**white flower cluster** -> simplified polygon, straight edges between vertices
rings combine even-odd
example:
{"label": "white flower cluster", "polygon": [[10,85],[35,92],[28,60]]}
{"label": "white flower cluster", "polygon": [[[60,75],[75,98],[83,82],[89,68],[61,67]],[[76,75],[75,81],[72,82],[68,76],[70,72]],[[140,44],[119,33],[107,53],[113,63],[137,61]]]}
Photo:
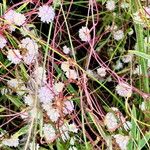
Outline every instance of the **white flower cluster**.
{"label": "white flower cluster", "polygon": [[25,96],[24,97],[24,103],[28,105],[29,106],[33,106],[34,100],[34,96],[30,94],[29,94]]}
{"label": "white flower cluster", "polygon": [[81,40],[81,41],[88,42],[91,40],[90,31],[87,27],[81,27],[83,28],[79,29],[79,36]]}
{"label": "white flower cluster", "polygon": [[126,121],[124,117],[123,118],[123,114],[118,110],[118,108],[113,107],[111,108],[113,112],[109,112],[105,115],[104,119],[104,123],[108,130],[112,132],[119,128],[121,124],[123,124],[123,128],[127,131],[130,130],[132,125],[130,121]]}
{"label": "white flower cluster", "polygon": [[43,129],[44,136],[47,142],[49,143],[53,141],[54,139],[55,141],[56,136],[56,132],[52,125],[48,124],[44,124]]}
{"label": "white flower cluster", "polygon": [[51,103],[54,97],[54,91],[50,86],[49,88],[46,84],[45,86],[40,87],[38,91],[38,95],[40,102],[46,104]]}
{"label": "white flower cluster", "polygon": [[36,70],[34,70],[32,75],[36,83],[40,86],[44,85],[45,84],[47,79],[46,76],[46,71],[43,67],[39,66],[34,69]]}
{"label": "white flower cluster", "polygon": [[51,22],[54,20],[55,14],[54,10],[51,6],[45,5],[39,7],[38,15],[40,18],[42,22],[50,23]]}
{"label": "white flower cluster", "polygon": [[61,68],[65,73],[65,74],[68,79],[72,79],[76,80],[78,77],[77,73],[74,69],[70,69],[70,63],[68,61],[64,61],[63,63],[62,61]]}
{"label": "white flower cluster", "polygon": [[119,146],[121,150],[127,150],[127,146],[130,138],[128,137],[130,136],[124,136],[120,134],[116,134],[115,136],[114,134],[114,137],[116,141],[116,142]]}
{"label": "white flower cluster", "polygon": [[73,123],[70,124],[66,123],[64,124],[59,128],[62,140],[65,142],[66,141],[70,138],[69,132],[76,133],[78,132],[77,126]]}
{"label": "white flower cluster", "polygon": [[124,1],[122,2],[121,3],[121,8],[125,9],[129,8],[130,4]]}
{"label": "white flower cluster", "polygon": [[137,24],[139,24],[143,26],[143,27],[147,27],[148,25],[148,21],[150,17],[150,8],[148,7],[144,7],[143,9],[139,9],[137,12],[133,13],[133,21]]}
{"label": "white flower cluster", "polygon": [[68,48],[65,44],[65,46],[63,46],[63,51],[65,54],[69,54],[70,52],[69,46]]}
{"label": "white flower cluster", "polygon": [[116,6],[115,5],[115,1],[113,0],[108,0],[106,4],[106,8],[107,10],[112,11],[114,10]]}
{"label": "white flower cluster", "polygon": [[133,56],[133,54],[126,54],[128,55],[124,55],[122,59],[123,62],[126,63],[132,62]]}
{"label": "white flower cluster", "polygon": [[106,68],[102,67],[101,67],[97,69],[97,74],[102,77],[105,77],[106,75]]}
{"label": "white flower cluster", "polygon": [[123,64],[119,59],[116,63],[116,65],[114,65],[114,68],[115,70],[119,70],[123,68]]}
{"label": "white flower cluster", "polygon": [[114,32],[113,35],[114,39],[117,41],[122,40],[124,38],[124,34],[123,30],[118,30]]}
{"label": "white flower cluster", "polygon": [[38,55],[38,47],[37,43],[33,40],[31,38],[27,37],[28,38],[25,38],[22,40],[20,45],[19,46],[20,48],[25,49],[26,52],[25,53],[23,56],[23,61],[28,65],[29,65],[35,61]]}
{"label": "white flower cluster", "polygon": [[2,140],[2,144],[10,147],[17,147],[19,144],[19,139],[17,138],[12,137],[9,139],[4,139]]}
{"label": "white flower cluster", "polygon": [[7,42],[7,41],[1,34],[0,37],[0,47],[1,49],[5,47]]}
{"label": "white flower cluster", "polygon": [[25,18],[24,14],[19,13],[13,10],[8,11],[4,16],[5,21],[6,19],[6,23],[10,25],[9,27],[10,31],[15,31],[15,29],[14,25],[20,26],[24,24],[26,19],[26,16]]}
{"label": "white flower cluster", "polygon": [[21,62],[22,58],[22,57],[19,50],[17,49],[9,49],[8,52],[7,56],[8,60],[12,62],[14,64],[19,64]]}
{"label": "white flower cluster", "polygon": [[109,131],[115,131],[116,129],[116,127],[117,129],[119,124],[117,118],[113,112],[108,112],[105,117],[104,122],[104,123],[107,127]]}
{"label": "white flower cluster", "polygon": [[[27,37],[28,38],[25,38],[22,40],[20,45],[18,46],[22,49],[21,50],[17,49],[9,49],[8,52],[7,56],[8,60],[15,64],[19,64],[21,61],[22,60],[28,65],[29,65],[35,61],[38,55],[38,47],[37,43],[33,40]],[[21,53],[22,50],[22,55]]]}
{"label": "white flower cluster", "polygon": [[116,91],[120,96],[125,97],[131,97],[132,93],[132,88],[128,85],[126,83],[120,82],[116,87]]}

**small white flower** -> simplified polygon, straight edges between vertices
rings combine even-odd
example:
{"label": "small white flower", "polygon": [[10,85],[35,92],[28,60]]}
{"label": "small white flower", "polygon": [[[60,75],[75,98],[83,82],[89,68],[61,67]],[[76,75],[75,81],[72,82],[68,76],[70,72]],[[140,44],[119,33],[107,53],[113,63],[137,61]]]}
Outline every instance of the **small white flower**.
{"label": "small white flower", "polygon": [[116,142],[119,146],[121,150],[127,150],[127,145],[129,141],[129,136],[124,136],[120,134],[116,134],[115,136],[114,134],[115,141],[116,139]]}
{"label": "small white flower", "polygon": [[28,94],[27,96],[24,96],[24,103],[30,106],[33,106],[34,99],[32,95]]}
{"label": "small white flower", "polygon": [[64,87],[64,83],[60,82],[56,83],[55,82],[54,86],[56,93],[58,93],[62,92],[62,91]]}
{"label": "small white flower", "polygon": [[46,70],[44,70],[44,68],[39,66],[39,67],[36,68],[33,73],[33,76],[37,84],[41,86],[42,84],[46,83],[47,78],[46,77]]}
{"label": "small white flower", "polygon": [[106,4],[106,9],[110,11],[113,11],[115,8],[115,1],[113,0],[108,0]]}
{"label": "small white flower", "polygon": [[135,12],[133,15],[133,21],[137,24],[139,24],[145,26],[145,24],[143,20],[141,19],[140,12]]}
{"label": "small white flower", "polygon": [[25,37],[22,41],[21,39],[21,44],[19,46],[20,48],[24,48],[28,51],[24,54],[23,58],[24,62],[29,65],[29,64],[34,63],[35,59],[36,60],[38,53],[38,46],[36,42],[28,37],[26,39]]}
{"label": "small white flower", "polygon": [[143,111],[147,110],[146,109],[146,106],[144,100],[139,106],[139,108]]}
{"label": "small white flower", "polygon": [[68,123],[63,124],[60,128],[59,128],[62,140],[65,142],[66,141],[70,138],[68,131]]}
{"label": "small white flower", "polygon": [[43,104],[42,105],[43,110],[44,109],[51,120],[52,122],[56,122],[59,118],[60,117],[59,110],[53,107],[51,102],[50,104],[46,103],[48,104],[45,103]]}
{"label": "small white flower", "polygon": [[115,31],[113,34],[114,39],[118,41],[123,39],[124,38],[124,34],[123,30],[117,30],[119,31]]}
{"label": "small white flower", "polygon": [[119,59],[116,63],[116,65],[114,67],[115,70],[119,70],[123,68],[123,64]]}
{"label": "small white flower", "polygon": [[64,102],[64,104],[63,113],[67,114],[71,113],[74,109],[74,105],[72,101],[70,100],[68,100]]}
{"label": "small white flower", "polygon": [[121,2],[121,8],[125,9],[129,7],[130,6],[129,3],[125,2]]}
{"label": "small white flower", "polygon": [[102,67],[100,68],[98,68],[97,71],[98,75],[102,77],[105,77],[106,75],[106,69]]}
{"label": "small white flower", "polygon": [[120,83],[116,86],[116,91],[120,96],[125,97],[131,97],[132,93],[132,88],[125,83],[122,82]]}
{"label": "small white flower", "polygon": [[69,146],[69,150],[76,150],[78,149],[74,146],[70,147]]}
{"label": "small white flower", "polygon": [[25,38],[21,40],[21,44],[19,46],[22,48],[24,48],[28,50],[30,52],[28,53],[33,53],[37,54],[38,52],[38,46],[36,42],[30,38],[28,37]]}
{"label": "small white flower", "polygon": [[132,127],[132,125],[130,121],[127,121],[123,123],[123,126],[126,131],[130,130]]}
{"label": "small white flower", "polygon": [[5,47],[7,42],[5,38],[1,35],[0,36],[0,48],[4,48]]}
{"label": "small white flower", "polygon": [[50,108],[47,112],[47,114],[51,120],[52,122],[56,122],[59,118],[60,117],[59,110],[52,107],[50,107]]}
{"label": "small white flower", "polygon": [[19,50],[15,49],[11,50],[13,49],[9,49],[8,52],[7,56],[8,60],[15,64],[19,64],[21,61],[22,57]]}
{"label": "small white flower", "polygon": [[75,143],[76,138],[75,137],[71,137],[70,140],[70,145],[74,145]]}
{"label": "small white flower", "polygon": [[70,70],[65,73],[65,74],[68,79],[72,79],[76,80],[78,77],[77,72],[75,70],[71,69]]}
{"label": "small white flower", "polygon": [[13,23],[18,26],[20,26],[24,24],[26,19],[26,16],[25,18],[24,14],[19,13],[15,12],[14,14]]}
{"label": "small white flower", "polygon": [[86,27],[81,27],[83,28],[79,29],[79,36],[81,40],[82,41],[89,42],[91,38],[90,34],[90,30]]}
{"label": "small white flower", "polygon": [[[8,11],[4,16],[4,20],[5,18],[7,22],[5,22],[11,25],[12,24],[19,26],[23,25],[25,23],[26,17],[25,18],[24,14],[19,13],[13,10]],[[15,29],[14,26],[13,28]]]}
{"label": "small white flower", "polygon": [[68,131],[75,133],[79,132],[78,131],[78,130],[77,126],[73,123],[72,123],[68,125]]}
{"label": "small white flower", "polygon": [[139,65],[133,70],[133,74],[143,75],[142,74],[142,69],[141,65]]}
{"label": "small white flower", "polygon": [[65,72],[69,71],[70,70],[69,66],[70,68],[70,65],[68,61],[65,61],[61,63],[61,69]]}
{"label": "small white flower", "polygon": [[70,49],[65,45],[64,47],[63,45],[63,51],[65,54],[69,54],[70,53]]}
{"label": "small white flower", "polygon": [[55,130],[52,125],[48,124],[44,124],[43,130],[44,136],[47,142],[51,142],[51,141],[55,140],[56,136],[56,134]]}
{"label": "small white flower", "polygon": [[124,55],[122,59],[123,62],[126,63],[132,62],[133,56],[133,54],[126,54],[128,55]]}
{"label": "small white flower", "polygon": [[51,22],[54,20],[55,14],[54,10],[51,6],[45,5],[41,6],[40,5],[38,15],[41,19],[42,22],[50,23]]}
{"label": "small white flower", "polygon": [[14,15],[15,11],[13,10],[12,10],[8,11],[8,12],[4,14],[4,18],[7,22],[8,24],[12,24],[13,23]]}
{"label": "small white flower", "polygon": [[45,103],[49,103],[53,100],[54,96],[54,94],[52,90],[53,90],[53,89],[46,86],[44,86],[40,88],[38,92],[38,96],[40,100],[40,102]]}
{"label": "small white flower", "polygon": [[116,117],[114,113],[110,112],[108,112],[105,117],[104,119],[104,123],[107,127],[109,131],[115,131],[119,124],[118,123],[117,117]]}
{"label": "small white flower", "polygon": [[4,139],[2,140],[2,144],[10,147],[17,147],[19,144],[19,139],[17,138],[11,137],[13,138],[8,139]]}

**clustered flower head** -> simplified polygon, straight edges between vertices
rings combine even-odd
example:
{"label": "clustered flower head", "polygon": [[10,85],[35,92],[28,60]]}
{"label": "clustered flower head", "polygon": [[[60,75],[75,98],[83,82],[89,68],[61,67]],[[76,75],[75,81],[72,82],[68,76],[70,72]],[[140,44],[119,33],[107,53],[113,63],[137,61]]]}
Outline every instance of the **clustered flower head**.
{"label": "clustered flower head", "polygon": [[4,139],[2,140],[2,144],[10,147],[17,147],[19,144],[19,139],[14,137],[9,138],[11,139]]}
{"label": "clustered flower head", "polygon": [[61,68],[63,71],[64,71],[67,78],[70,79],[76,80],[78,78],[78,74],[77,73],[74,69],[70,69],[70,65],[71,66],[69,62],[70,61],[64,61],[63,63],[62,61]]}
{"label": "clustered flower head", "polygon": [[21,44],[19,46],[20,48],[25,49],[25,52],[22,57],[23,57],[23,61],[27,64],[30,65],[28,64],[34,63],[37,58],[38,54],[38,46],[36,42],[30,38],[28,37],[25,38],[21,40]]}
{"label": "clustered flower head", "polygon": [[73,123],[69,124],[67,122],[65,123],[60,127],[59,128],[62,140],[65,142],[66,141],[69,139],[70,139],[70,137],[69,132],[76,133],[78,132],[78,130],[77,126]]}
{"label": "clustered flower head", "polygon": [[64,47],[63,45],[63,51],[65,54],[69,54],[70,53],[70,49],[65,45]]}
{"label": "clustered flower head", "polygon": [[114,32],[113,35],[114,39],[117,41],[122,40],[124,38],[124,34],[123,30],[118,30]]}
{"label": "clustered flower head", "polygon": [[128,85],[126,83],[120,82],[116,87],[116,91],[120,96],[125,97],[131,97],[132,93],[132,88]]}
{"label": "clustered flower head", "polygon": [[79,29],[79,36],[81,40],[81,41],[88,42],[89,42],[91,38],[90,34],[90,30],[86,27],[81,27],[83,28]]}
{"label": "clustered flower head", "polygon": [[21,61],[22,57],[19,50],[17,49],[9,49],[8,52],[7,56],[8,60],[15,64],[19,64]]}
{"label": "clustered flower head", "polygon": [[105,115],[104,120],[104,125],[107,127],[108,131],[113,132],[117,130],[120,126],[124,126],[122,127],[127,131],[131,129],[131,125],[132,126],[130,121],[126,121],[126,120],[123,115],[118,109],[118,108],[115,107],[111,107],[111,110],[113,110],[109,112]]}
{"label": "clustered flower head", "polygon": [[106,6],[107,10],[112,11],[115,9],[115,1],[113,0],[109,0],[106,2]]}
{"label": "clustered flower head", "polygon": [[46,70],[41,66],[39,66],[34,69],[36,70],[34,70],[32,75],[35,80],[36,83],[40,86],[44,85],[45,84],[47,79],[46,74]]}
{"label": "clustered flower head", "polygon": [[14,10],[9,10],[8,12],[4,14],[4,18],[6,21],[6,23],[10,25],[9,28],[11,31],[15,31],[15,29],[14,25],[18,26],[22,26],[25,22],[26,18],[24,14],[19,13]]}
{"label": "clustered flower head", "polygon": [[108,112],[105,117],[104,123],[107,127],[109,131],[115,131],[119,124],[117,118],[113,112]]}
{"label": "clustered flower head", "polygon": [[102,77],[105,77],[106,75],[106,68],[102,67],[101,67],[97,69],[97,74]]}
{"label": "clustered flower head", "polygon": [[116,142],[119,146],[121,150],[127,150],[127,146],[130,138],[128,137],[130,136],[124,136],[120,134],[116,134],[115,136],[114,134],[114,137],[116,141]]}
{"label": "clustered flower head", "polygon": [[56,136],[56,132],[53,126],[49,124],[44,124],[43,129],[44,136],[47,142],[49,143],[55,140]]}
{"label": "clustered flower head", "polygon": [[53,8],[51,7],[53,6],[44,5],[42,6],[40,6],[39,9],[38,15],[40,18],[42,22],[49,23],[53,21],[55,16],[55,13]]}

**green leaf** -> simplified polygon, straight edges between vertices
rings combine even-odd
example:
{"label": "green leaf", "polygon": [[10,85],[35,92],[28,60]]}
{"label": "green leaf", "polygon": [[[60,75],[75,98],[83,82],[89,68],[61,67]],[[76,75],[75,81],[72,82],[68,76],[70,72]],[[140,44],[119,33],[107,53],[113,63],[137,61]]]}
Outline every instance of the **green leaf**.
{"label": "green leaf", "polygon": [[12,136],[17,137],[18,137],[27,133],[29,128],[29,125],[27,125],[23,127]]}
{"label": "green leaf", "polygon": [[6,96],[13,104],[19,108],[20,107],[23,105],[24,105],[17,96],[13,96],[9,95],[6,94]]}
{"label": "green leaf", "polygon": [[129,50],[129,52],[136,55],[146,59],[150,59],[150,55],[147,54],[139,51],[133,50]]}
{"label": "green leaf", "polygon": [[147,144],[150,139],[150,132],[147,132],[144,137],[140,140],[139,140],[138,144],[138,148],[141,149]]}
{"label": "green leaf", "polygon": [[24,4],[20,6],[17,10],[17,12],[21,12],[28,4],[28,2],[26,3],[22,3]]}

